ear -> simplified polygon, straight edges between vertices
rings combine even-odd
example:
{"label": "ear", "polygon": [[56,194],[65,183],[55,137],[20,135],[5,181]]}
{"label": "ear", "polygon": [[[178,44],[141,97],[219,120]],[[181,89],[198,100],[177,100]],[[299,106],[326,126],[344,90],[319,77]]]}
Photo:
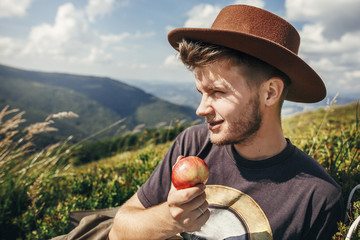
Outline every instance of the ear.
{"label": "ear", "polygon": [[274,77],[263,83],[262,90],[262,94],[265,105],[269,106],[273,106],[273,105],[278,103],[282,93],[284,87],[284,83],[283,82],[280,78]]}

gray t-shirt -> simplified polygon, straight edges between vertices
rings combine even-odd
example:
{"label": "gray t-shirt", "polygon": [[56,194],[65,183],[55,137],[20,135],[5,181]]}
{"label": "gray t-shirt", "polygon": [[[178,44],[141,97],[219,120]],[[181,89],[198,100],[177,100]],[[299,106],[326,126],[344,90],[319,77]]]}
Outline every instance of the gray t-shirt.
{"label": "gray t-shirt", "polygon": [[188,156],[193,155],[202,158],[208,164],[210,172],[206,192],[211,214],[209,219],[199,232],[184,234],[191,239],[329,239],[337,230],[337,222],[342,220],[344,212],[343,200],[340,187],[328,174],[318,162],[294,146],[287,138],[287,147],[276,156],[260,161],[247,160],[238,154],[232,145],[217,146],[210,142],[208,130],[206,125],[198,125],[187,129],[179,135],[165,157],[144,185],[142,185],[137,194],[142,204],[147,208],[165,202],[171,185],[171,170],[179,155]]}

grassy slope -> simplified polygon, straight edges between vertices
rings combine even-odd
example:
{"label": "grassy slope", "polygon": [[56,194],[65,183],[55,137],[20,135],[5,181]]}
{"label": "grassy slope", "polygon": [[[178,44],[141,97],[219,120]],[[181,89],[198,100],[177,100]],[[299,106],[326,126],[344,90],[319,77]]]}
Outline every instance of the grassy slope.
{"label": "grassy slope", "polygon": [[356,122],[356,109],[359,113],[358,104],[359,103],[355,102],[349,105],[341,106],[333,106],[329,108],[321,108],[316,111],[313,111],[299,114],[283,119],[283,128],[285,136],[291,136],[295,138],[304,135],[304,133],[313,134],[314,130],[318,131],[320,126],[324,127],[328,124],[336,124],[340,127],[346,127]]}
{"label": "grassy slope", "polygon": [[61,130],[57,133],[64,137],[72,135],[78,140],[88,136],[124,118],[127,118],[122,124],[117,126],[97,137],[98,139],[105,136],[112,137],[118,134],[126,131],[130,131],[139,124],[144,124],[148,127],[153,127],[160,122],[166,122],[168,125],[174,118],[179,120],[186,119],[189,123],[197,119],[194,109],[169,103],[151,95],[139,89],[113,79],[97,77],[52,73],[25,71],[0,65],[0,109],[9,104],[11,108],[18,108],[27,112],[25,116],[28,123],[32,123],[42,121],[50,114],[65,111],[71,111],[78,114],[80,118],[63,121],[57,121],[56,126]]}

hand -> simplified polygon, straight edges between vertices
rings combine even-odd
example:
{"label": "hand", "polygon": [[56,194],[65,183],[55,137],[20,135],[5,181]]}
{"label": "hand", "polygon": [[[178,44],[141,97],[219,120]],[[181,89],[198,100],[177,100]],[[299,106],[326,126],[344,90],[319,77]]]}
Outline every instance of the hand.
{"label": "hand", "polygon": [[169,193],[167,202],[170,214],[179,232],[191,232],[200,230],[200,229],[210,217],[210,213],[208,209],[208,202],[206,201],[205,186],[204,184],[199,184],[195,186],[187,189],[178,190],[172,185],[171,189]]}
{"label": "hand", "polygon": [[[170,191],[168,195],[167,203],[172,220],[179,232],[191,232],[199,230],[205,223],[209,219],[210,215],[208,208],[208,202],[206,201],[205,184],[199,184],[193,187],[184,189],[178,190],[172,185]],[[182,158],[182,156],[179,156],[178,160]]]}

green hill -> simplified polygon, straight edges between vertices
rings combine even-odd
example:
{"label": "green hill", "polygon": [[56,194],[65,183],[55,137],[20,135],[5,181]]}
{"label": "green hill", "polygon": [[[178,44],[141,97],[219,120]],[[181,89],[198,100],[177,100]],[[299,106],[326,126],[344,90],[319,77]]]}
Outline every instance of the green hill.
{"label": "green hill", "polygon": [[59,129],[59,136],[66,136],[73,135],[75,139],[79,140],[97,132],[114,123],[122,119],[126,119],[121,124],[102,133],[99,137],[112,137],[118,134],[126,131],[130,131],[141,124],[146,128],[155,126],[161,122],[165,125],[169,125],[171,121],[175,119],[191,122],[197,119],[195,112],[192,108],[173,104],[160,99],[137,88],[113,79],[89,76],[74,75],[58,73],[51,73],[28,71],[23,70],[0,65],[0,109],[8,105],[12,108],[18,108],[27,112],[24,117],[30,123],[42,121],[50,114],[65,111],[71,111],[78,114],[79,118],[56,121],[55,127]]}

